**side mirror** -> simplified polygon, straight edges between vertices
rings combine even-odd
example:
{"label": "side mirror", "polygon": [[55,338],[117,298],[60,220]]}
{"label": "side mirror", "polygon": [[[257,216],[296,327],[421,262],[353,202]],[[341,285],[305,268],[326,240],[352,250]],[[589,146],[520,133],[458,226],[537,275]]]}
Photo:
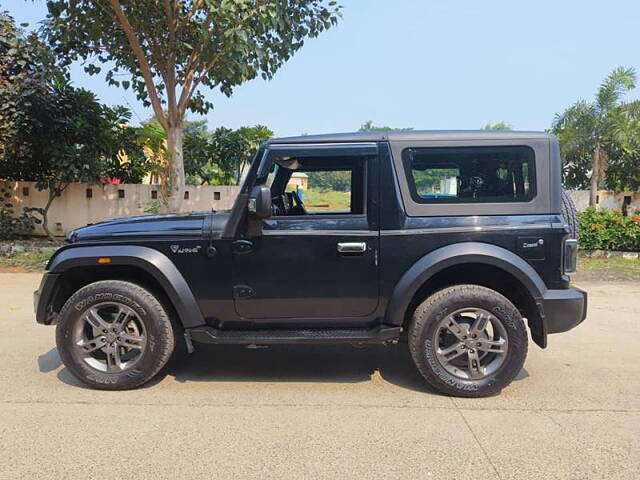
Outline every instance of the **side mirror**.
{"label": "side mirror", "polygon": [[262,219],[268,218],[272,216],[272,205],[270,188],[266,186],[255,186],[252,191],[248,201],[248,212],[257,218]]}

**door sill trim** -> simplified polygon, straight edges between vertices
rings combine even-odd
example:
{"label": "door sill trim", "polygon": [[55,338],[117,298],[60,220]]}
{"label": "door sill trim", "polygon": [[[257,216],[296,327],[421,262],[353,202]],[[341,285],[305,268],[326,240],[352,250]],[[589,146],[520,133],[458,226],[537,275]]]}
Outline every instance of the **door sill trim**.
{"label": "door sill trim", "polygon": [[382,343],[397,339],[401,332],[401,327],[393,326],[378,326],[370,328],[296,329],[229,330],[210,327],[199,327],[186,330],[191,340],[201,343],[226,344],[294,344],[306,343],[317,344],[327,343],[331,344],[340,343]]}

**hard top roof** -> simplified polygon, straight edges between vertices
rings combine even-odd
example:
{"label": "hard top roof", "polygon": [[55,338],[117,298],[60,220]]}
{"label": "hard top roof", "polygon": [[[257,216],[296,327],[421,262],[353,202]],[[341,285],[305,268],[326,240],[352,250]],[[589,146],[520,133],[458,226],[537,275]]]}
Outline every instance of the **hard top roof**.
{"label": "hard top roof", "polygon": [[549,134],[544,132],[528,131],[498,131],[476,130],[406,130],[402,131],[371,131],[344,133],[326,134],[276,138],[269,139],[265,144],[283,144],[365,142],[390,141],[390,142],[407,141],[438,140],[480,140],[554,138]]}

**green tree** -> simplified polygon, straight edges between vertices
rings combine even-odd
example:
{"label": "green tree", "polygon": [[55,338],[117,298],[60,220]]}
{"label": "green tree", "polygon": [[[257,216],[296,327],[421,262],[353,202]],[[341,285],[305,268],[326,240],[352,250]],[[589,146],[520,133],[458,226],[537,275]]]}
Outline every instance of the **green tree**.
{"label": "green tree", "polygon": [[487,123],[483,128],[483,130],[488,131],[495,131],[493,130],[502,131],[509,131],[513,129],[511,125],[508,123],[504,121],[499,121],[501,122],[493,123]]}
{"label": "green tree", "polygon": [[313,172],[307,172],[308,178],[308,185],[311,190],[325,191],[336,191],[345,192],[350,190],[351,186],[351,172],[347,171],[317,171]]}
{"label": "green tree", "polygon": [[106,79],[110,84],[134,89],[139,99],[152,107],[157,120],[166,132],[169,175],[169,209],[180,209],[184,185],[183,130],[187,110],[200,114],[206,113],[213,105],[205,98],[201,86],[218,89],[230,96],[234,87],[259,76],[268,79],[301,47],[307,37],[314,37],[337,23],[341,9],[335,1],[313,0],[165,0],[154,2],[147,0],[48,0],[49,13],[44,28],[51,43],[67,61],[83,58],[88,73],[95,74],[106,68]]}
{"label": "green tree", "polygon": [[397,128],[386,126],[375,126],[372,120],[368,120],[360,126],[359,131],[410,131],[414,128]]}
{"label": "green tree", "polygon": [[121,161],[122,155],[127,155],[126,146],[121,143],[123,129],[130,118],[130,112],[122,107],[110,108],[99,103],[93,93],[82,89],[75,89],[67,84],[54,90],[56,109],[46,127],[46,131],[39,132],[38,141],[34,143],[32,150],[34,159],[46,157],[47,161],[39,161],[35,172],[36,189],[49,191],[48,200],[43,209],[36,209],[42,216],[42,225],[49,238],[54,239],[48,228],[48,212],[55,198],[62,195],[70,183],[85,183],[96,182],[104,172],[105,165]]}
{"label": "green tree", "polygon": [[69,85],[67,69],[55,63],[53,52],[33,33],[28,34],[16,27],[12,17],[0,13],[0,179],[35,181],[37,189],[49,191],[48,199],[45,205],[30,212],[40,214],[45,232],[53,239],[48,227],[48,212],[55,199],[62,194],[71,182],[93,182],[104,176],[118,178],[125,181],[139,178],[146,167],[143,153],[139,143],[137,129],[128,126],[131,115],[125,107],[108,107],[99,103],[93,93]]}
{"label": "green tree", "polygon": [[184,146],[185,166],[188,183],[215,185],[224,185],[237,184],[244,168],[252,159],[261,143],[272,136],[273,132],[264,126],[244,127],[234,130],[223,127],[218,128],[212,132],[208,131],[203,124],[195,122],[185,129],[185,142]]}
{"label": "green tree", "polygon": [[[617,145],[608,148],[607,155],[611,160],[608,165],[605,177],[603,181],[603,187],[608,190],[619,191],[636,191],[640,189],[640,149],[636,147],[630,149],[626,149]],[[638,139],[634,142],[637,146]]]}
{"label": "green tree", "polygon": [[40,163],[46,163],[46,157],[34,158],[33,146],[39,141],[38,134],[46,129],[56,107],[54,91],[55,86],[63,84],[67,79],[66,71],[58,66],[50,49],[33,33],[27,34],[21,29],[17,27],[13,18],[6,13],[0,12],[0,178],[8,178],[7,173],[26,179],[33,176],[40,168]]}
{"label": "green tree", "polygon": [[584,187],[588,183],[590,187],[590,205],[595,206],[598,187],[605,181],[608,164],[617,160],[610,155],[624,150],[625,155],[636,155],[639,136],[638,124],[639,102],[623,102],[624,95],[636,86],[636,74],[633,69],[620,67],[612,71],[601,85],[593,102],[580,100],[554,119],[552,131],[559,139],[563,157],[565,161],[565,183],[570,186]]}
{"label": "green tree", "polygon": [[117,107],[113,109],[104,109],[106,124],[110,129],[112,137],[110,142],[114,149],[105,157],[100,180],[117,180],[122,183],[137,184],[142,183],[146,175],[154,172],[155,165],[152,158],[147,157],[144,150],[144,129],[140,127],[134,127],[129,124],[131,113],[123,107]]}
{"label": "green tree", "polygon": [[147,172],[150,174],[150,183],[155,184],[159,184],[161,188],[161,203],[166,207],[167,199],[166,182],[161,181],[167,177],[168,159],[166,133],[164,129],[154,116],[143,123],[137,129],[137,134],[138,140],[143,150],[148,166]]}
{"label": "green tree", "polygon": [[[6,151],[0,165],[0,178],[12,180],[28,180],[36,182],[36,188],[48,191],[48,200],[42,208],[31,209],[41,215],[43,228],[52,241],[53,237],[48,228],[48,212],[55,199],[63,194],[71,182],[95,182],[108,170],[108,166],[121,161],[123,156],[137,149],[134,139],[128,136],[123,130],[130,117],[128,110],[122,107],[111,108],[100,104],[93,93],[64,84],[50,89],[45,100],[40,100],[40,104],[47,104],[49,108],[11,137],[10,144],[22,145],[18,156],[12,156],[15,150]],[[132,143],[123,142],[123,137]]]}

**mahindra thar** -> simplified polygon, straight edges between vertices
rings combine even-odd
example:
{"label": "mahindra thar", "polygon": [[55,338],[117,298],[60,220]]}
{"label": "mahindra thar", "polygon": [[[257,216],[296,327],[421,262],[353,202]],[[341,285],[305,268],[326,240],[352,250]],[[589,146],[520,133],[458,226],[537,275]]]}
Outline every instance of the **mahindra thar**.
{"label": "mahindra thar", "polygon": [[547,347],[548,335],[568,331],[585,320],[587,293],[571,286],[569,274],[575,271],[578,233],[574,208],[561,186],[561,161],[557,139],[545,133],[513,132],[413,131],[405,132],[369,132],[273,139],[262,144],[249,168],[231,211],[145,216],[106,221],[72,231],[50,261],[35,298],[36,322],[56,326],[57,348],[64,363],[73,375],[93,388],[116,390],[142,386],[161,371],[176,350],[192,351],[196,343],[259,345],[305,343],[406,343],[417,368],[429,385],[448,395],[472,397],[494,395],[509,384],[524,366],[529,336],[541,349]]}

